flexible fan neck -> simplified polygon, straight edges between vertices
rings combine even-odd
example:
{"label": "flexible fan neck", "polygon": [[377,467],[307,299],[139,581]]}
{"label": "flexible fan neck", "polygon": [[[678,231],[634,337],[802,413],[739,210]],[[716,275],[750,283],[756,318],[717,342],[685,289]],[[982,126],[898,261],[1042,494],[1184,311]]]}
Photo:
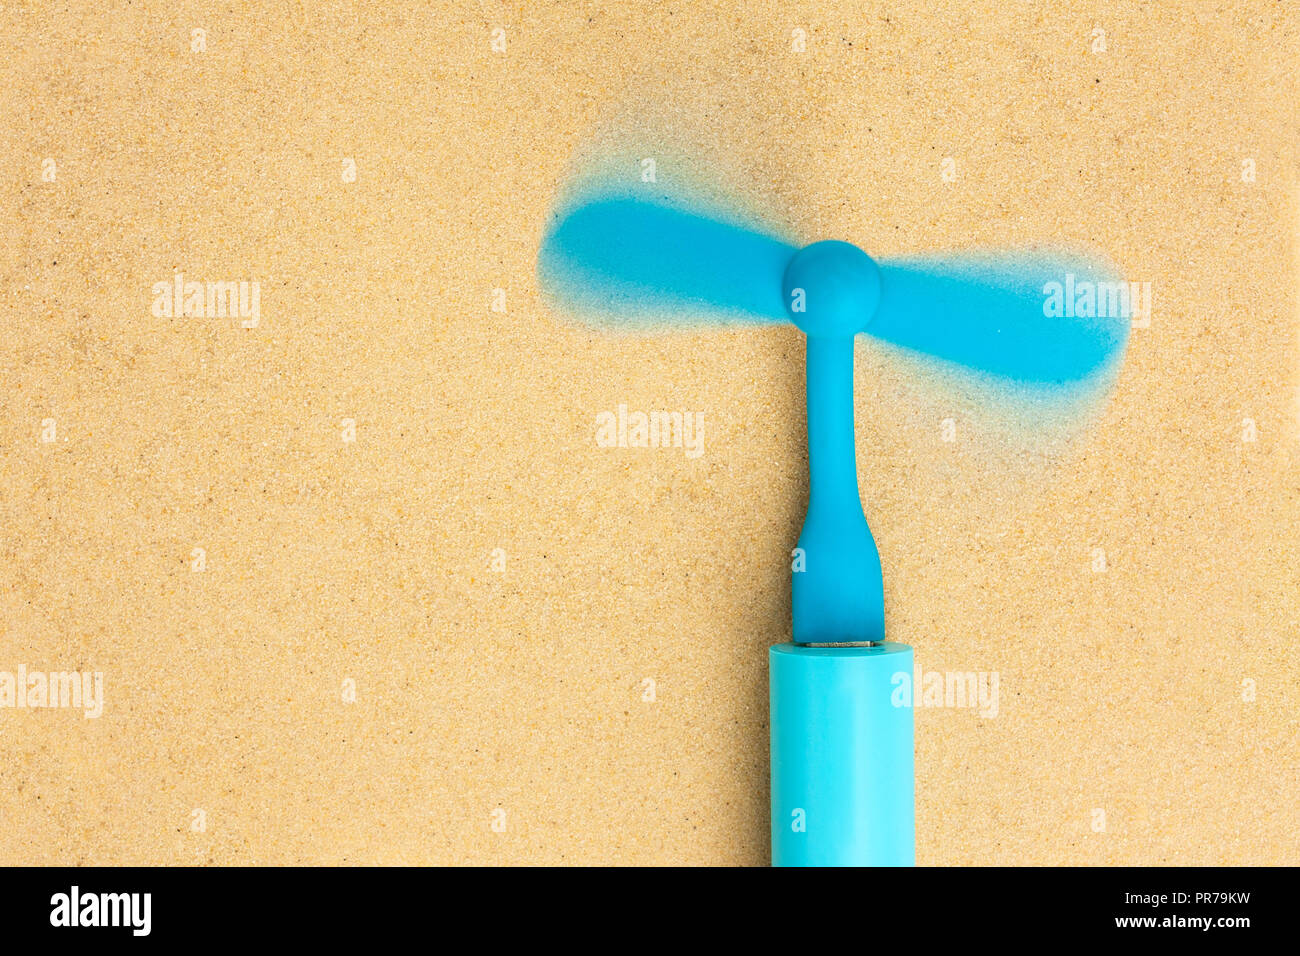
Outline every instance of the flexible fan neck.
{"label": "flexible fan neck", "polygon": [[784,289],[791,318],[807,335],[807,416],[810,481],[809,508],[795,559],[792,580],[793,637],[796,643],[872,643],[884,640],[883,589],[878,553],[861,508],[857,483],[853,407],[853,338],[870,320],[880,299],[880,275],[877,266],[865,253],[850,244],[832,241],[814,244],[796,254],[785,271]]}

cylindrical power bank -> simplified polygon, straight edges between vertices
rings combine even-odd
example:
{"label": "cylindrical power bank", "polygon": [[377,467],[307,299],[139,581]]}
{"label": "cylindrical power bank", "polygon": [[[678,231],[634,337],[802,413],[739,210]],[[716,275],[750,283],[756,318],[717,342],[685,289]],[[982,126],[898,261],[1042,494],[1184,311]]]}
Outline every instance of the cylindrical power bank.
{"label": "cylindrical power bank", "polygon": [[777,866],[909,866],[914,864],[914,784],[912,688],[913,654],[910,646],[886,642],[867,646],[814,646],[783,644],[770,648],[772,863]]}

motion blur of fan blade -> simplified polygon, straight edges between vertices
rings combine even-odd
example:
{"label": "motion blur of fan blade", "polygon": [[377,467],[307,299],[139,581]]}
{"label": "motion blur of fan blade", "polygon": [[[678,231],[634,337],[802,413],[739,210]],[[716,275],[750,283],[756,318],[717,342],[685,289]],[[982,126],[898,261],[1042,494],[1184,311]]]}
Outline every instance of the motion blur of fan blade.
{"label": "motion blur of fan blade", "polygon": [[707,214],[632,198],[612,197],[589,201],[563,214],[544,237],[538,267],[543,287],[563,308],[594,324],[630,327],[714,321],[785,323],[789,319],[781,292],[781,280],[785,267],[797,249],[772,235]]}
{"label": "motion blur of fan blade", "polygon": [[[677,327],[723,322],[760,324],[790,321],[781,283],[786,267],[799,249],[777,233],[715,210],[692,211],[670,203],[614,195],[583,202],[561,213],[544,236],[537,266],[543,289],[561,309],[595,325],[627,329]],[[880,259],[881,298],[874,315],[863,315],[862,331],[872,338],[980,373],[1028,386],[1073,385],[1109,366],[1123,350],[1129,322],[1122,316],[1099,317],[1107,290],[1116,287],[1105,266],[1084,256],[1059,253],[957,253]],[[1076,311],[1073,290],[1094,296]]]}
{"label": "motion blur of fan blade", "polygon": [[1075,384],[1110,367],[1122,352],[1130,322],[1110,292],[1124,288],[1112,280],[1105,265],[1080,255],[1029,252],[1018,255],[964,253],[881,260],[881,299],[875,314],[863,328],[869,336],[922,354],[1022,385],[1051,387]]}

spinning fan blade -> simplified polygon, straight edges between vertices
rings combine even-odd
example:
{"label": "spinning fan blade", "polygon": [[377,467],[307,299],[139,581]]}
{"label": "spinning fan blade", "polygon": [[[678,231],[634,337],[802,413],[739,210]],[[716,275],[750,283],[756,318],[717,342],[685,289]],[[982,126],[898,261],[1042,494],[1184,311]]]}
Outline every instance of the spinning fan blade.
{"label": "spinning fan blade", "polygon": [[863,325],[866,334],[895,345],[1021,385],[1062,386],[1080,382],[1113,365],[1121,355],[1131,322],[1127,286],[1114,281],[1103,266],[1079,257],[1026,254],[1018,258],[962,254],[880,261],[881,299],[874,316]]}
{"label": "spinning fan blade", "polygon": [[605,324],[660,324],[687,321],[694,317],[756,323],[789,321],[780,285],[782,274],[797,248],[759,231],[669,206],[634,198],[602,198],[585,203],[562,214],[543,239],[537,269],[543,289],[569,310]]}

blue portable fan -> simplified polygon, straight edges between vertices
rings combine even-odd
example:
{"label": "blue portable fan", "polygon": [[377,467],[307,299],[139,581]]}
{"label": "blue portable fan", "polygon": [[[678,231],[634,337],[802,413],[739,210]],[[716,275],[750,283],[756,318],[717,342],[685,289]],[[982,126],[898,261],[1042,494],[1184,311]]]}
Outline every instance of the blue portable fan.
{"label": "blue portable fan", "polygon": [[810,491],[792,579],[793,642],[770,650],[772,858],[776,865],[906,865],[914,862],[913,720],[910,706],[894,706],[894,674],[912,672],[912,648],[886,640],[881,564],[859,497],[854,444],[853,349],[858,332],[992,381],[1051,397],[1106,382],[1122,356],[1130,321],[1113,303],[1118,286],[1098,263],[1084,256],[1059,254],[942,254],[875,260],[848,242],[822,241],[801,248],[713,208],[691,208],[665,199],[609,194],[574,203],[556,215],[540,245],[539,281],[558,308],[605,325],[660,328],[678,318],[703,317],[756,324],[792,321],[807,337],[806,381]]}

